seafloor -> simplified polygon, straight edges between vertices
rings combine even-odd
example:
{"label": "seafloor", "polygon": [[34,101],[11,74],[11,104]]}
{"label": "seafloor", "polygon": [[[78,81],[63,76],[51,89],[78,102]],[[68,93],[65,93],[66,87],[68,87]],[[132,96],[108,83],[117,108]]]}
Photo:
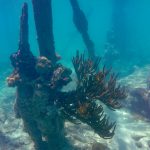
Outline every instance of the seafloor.
{"label": "seafloor", "polygon": [[[109,140],[105,140],[101,138],[92,131],[89,127],[84,124],[80,124],[76,125],[66,122],[65,126],[66,128],[67,137],[74,145],[78,146],[82,150],[108,150],[106,149],[113,150],[150,150],[150,121],[147,119],[136,113],[134,113],[123,107],[120,111],[111,112],[107,111],[112,118],[117,121],[117,125],[116,132],[115,136]],[[0,150],[34,150],[32,141],[31,141],[29,136],[24,132],[23,127],[22,121],[15,118],[13,109],[13,105],[15,98],[15,88],[8,88],[5,80],[7,76],[11,72],[11,68],[6,71],[0,71],[1,76],[0,77],[0,88],[1,86],[0,95]],[[130,89],[133,89],[138,87],[142,88],[146,88],[146,81],[147,77],[150,72],[150,66],[146,66],[142,68],[136,68],[134,72],[130,75],[123,78],[118,81],[125,85]],[[130,95],[126,98],[125,104],[132,100],[132,96]],[[74,84],[69,85],[73,86]]]}

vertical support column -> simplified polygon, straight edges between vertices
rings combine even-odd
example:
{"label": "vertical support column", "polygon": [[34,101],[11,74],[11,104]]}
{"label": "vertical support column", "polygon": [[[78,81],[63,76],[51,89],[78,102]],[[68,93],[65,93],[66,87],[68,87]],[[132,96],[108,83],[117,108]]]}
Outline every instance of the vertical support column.
{"label": "vertical support column", "polygon": [[29,34],[28,25],[28,7],[27,3],[24,3],[22,10],[22,14],[20,18],[20,35],[19,44],[19,48],[20,52],[25,53],[25,51],[30,51],[30,49],[28,39]]}
{"label": "vertical support column", "polygon": [[77,0],[70,0],[70,3],[72,7],[73,11],[73,21],[77,29],[80,33],[82,36],[84,42],[86,46],[88,51],[89,57],[90,58],[93,60],[95,59],[95,50],[93,41],[91,40],[89,35],[88,32],[88,22],[84,13],[80,8]]}
{"label": "vertical support column", "polygon": [[27,3],[24,3],[22,10],[22,14],[20,18],[20,35],[18,51],[10,56],[11,62],[13,66],[20,74],[21,75],[26,76],[30,78],[34,78],[36,76],[35,65],[35,59],[31,51],[30,52],[30,47],[28,39],[29,39],[28,22],[28,7]]}
{"label": "vertical support column", "polygon": [[115,37],[115,45],[117,46],[120,53],[121,54],[122,52],[123,56],[126,52],[127,50],[127,34],[126,19],[125,8],[128,0],[114,0],[113,3],[113,7],[112,22],[112,27],[114,31]]}
{"label": "vertical support column", "polygon": [[43,56],[47,57],[49,59],[54,63],[56,62],[56,58],[54,42],[53,29],[53,25],[52,8],[51,0],[32,0],[34,15],[35,22],[37,34],[37,38],[39,47],[40,55]]}

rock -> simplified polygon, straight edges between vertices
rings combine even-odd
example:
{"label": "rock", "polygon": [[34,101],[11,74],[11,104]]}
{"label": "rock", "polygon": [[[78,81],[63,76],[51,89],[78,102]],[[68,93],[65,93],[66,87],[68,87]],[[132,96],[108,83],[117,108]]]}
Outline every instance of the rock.
{"label": "rock", "polygon": [[92,150],[108,150],[108,147],[105,145],[101,143],[96,142],[96,144],[95,142],[92,146]]}
{"label": "rock", "polygon": [[147,143],[149,148],[150,148],[150,139]]}
{"label": "rock", "polygon": [[139,141],[140,140],[144,137],[146,137],[141,135],[140,137],[140,135],[136,135],[131,137],[136,141]]}
{"label": "rock", "polygon": [[136,89],[132,89],[130,93],[130,94],[132,97],[130,101],[130,105],[129,109],[133,112],[137,112],[136,113],[141,115],[145,117],[150,119],[150,114],[149,116],[150,112],[150,91],[146,88],[134,88]]}
{"label": "rock", "polygon": [[141,149],[143,147],[141,142],[137,142],[135,143],[137,147]]}

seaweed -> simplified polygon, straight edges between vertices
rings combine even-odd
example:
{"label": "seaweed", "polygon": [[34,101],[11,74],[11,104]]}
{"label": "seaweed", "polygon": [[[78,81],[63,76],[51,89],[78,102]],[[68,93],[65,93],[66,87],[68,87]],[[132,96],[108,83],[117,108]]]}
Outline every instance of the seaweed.
{"label": "seaweed", "polygon": [[33,8],[34,12],[34,16],[36,28],[37,34],[37,38],[39,46],[40,56],[44,56],[52,60],[50,61],[56,62],[57,58],[55,51],[54,39],[53,32],[53,26],[52,9],[52,4],[51,0],[32,0]]}
{"label": "seaweed", "polygon": [[33,75],[36,75],[34,65],[35,67],[36,59],[30,50],[30,46],[28,40],[29,33],[28,28],[28,9],[27,4],[24,4],[22,11],[22,14],[20,18],[20,35],[18,51],[17,52],[12,54],[10,57],[12,65],[15,69],[16,70],[18,71],[19,75],[23,76],[27,76],[32,78],[36,77]]}

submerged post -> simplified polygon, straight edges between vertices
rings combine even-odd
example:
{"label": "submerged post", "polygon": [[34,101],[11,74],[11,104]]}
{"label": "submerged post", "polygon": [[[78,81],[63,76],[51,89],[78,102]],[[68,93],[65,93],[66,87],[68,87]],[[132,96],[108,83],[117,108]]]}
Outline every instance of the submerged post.
{"label": "submerged post", "polygon": [[88,32],[88,22],[84,13],[80,8],[77,0],[70,0],[71,5],[73,10],[73,21],[77,29],[80,33],[82,36],[84,42],[86,46],[88,51],[89,57],[90,58],[93,60],[95,59],[95,53],[94,44],[92,40],[91,40],[89,35]]}
{"label": "submerged post", "polygon": [[28,7],[26,3],[24,3],[22,10],[22,14],[20,20],[20,35],[19,46],[19,50],[21,50],[21,52],[25,51],[29,51],[30,47],[29,49],[28,36],[29,33],[28,28]]}
{"label": "submerged post", "polygon": [[35,65],[35,59],[31,51],[30,50],[30,46],[28,41],[29,37],[28,25],[28,7],[27,3],[24,3],[22,10],[22,14],[20,18],[20,35],[18,51],[10,56],[11,62],[14,68],[22,75],[24,75],[30,78],[34,78],[36,74],[35,71],[34,67]]}
{"label": "submerged post", "polygon": [[116,35],[115,39],[115,43],[118,48],[119,52],[121,55],[125,55],[127,52],[127,32],[126,17],[125,8],[128,1],[129,0],[114,0],[113,2],[113,6],[112,23],[112,27],[114,31],[115,37]]}
{"label": "submerged post", "polygon": [[51,0],[32,0],[34,15],[35,22],[37,34],[38,45],[39,45],[40,56],[44,56],[51,60],[54,64],[56,62],[56,58],[54,42],[53,31],[53,26],[52,11]]}
{"label": "submerged post", "polygon": [[126,19],[126,15],[125,8],[128,1],[129,0],[113,0],[112,7],[113,7],[112,14],[112,22],[111,29],[108,31],[107,36],[105,48],[104,61],[105,64],[110,67],[111,66],[117,64],[118,60],[122,62],[123,61],[132,53],[127,50],[128,43],[127,30]]}

